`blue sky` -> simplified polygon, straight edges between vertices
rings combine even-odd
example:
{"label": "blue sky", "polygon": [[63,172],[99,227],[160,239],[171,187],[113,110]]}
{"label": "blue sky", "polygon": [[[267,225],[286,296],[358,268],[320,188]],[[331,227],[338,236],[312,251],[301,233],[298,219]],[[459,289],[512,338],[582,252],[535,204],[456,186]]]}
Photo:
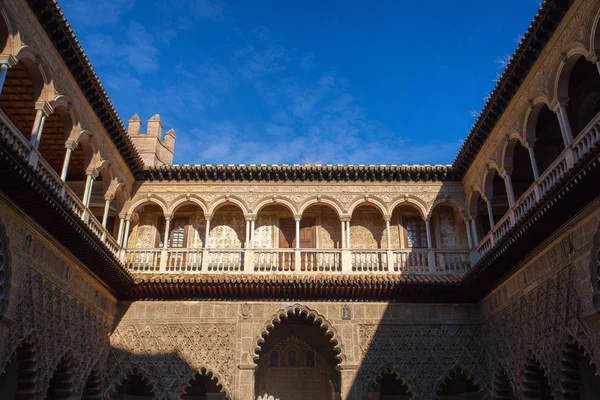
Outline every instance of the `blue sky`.
{"label": "blue sky", "polygon": [[138,0],[58,0],[64,12],[124,122],[137,112],[145,123],[156,112],[161,115],[165,131],[173,127],[177,135],[175,164],[275,163],[374,164],[450,164],[503,69],[502,61],[512,54],[539,6],[539,0],[512,0],[346,1]]}

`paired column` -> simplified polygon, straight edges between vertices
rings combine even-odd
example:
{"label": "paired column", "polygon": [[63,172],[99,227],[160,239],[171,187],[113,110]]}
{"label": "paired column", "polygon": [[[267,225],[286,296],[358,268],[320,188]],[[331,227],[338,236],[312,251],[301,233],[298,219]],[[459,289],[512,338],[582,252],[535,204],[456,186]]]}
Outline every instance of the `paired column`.
{"label": "paired column", "polygon": [[489,220],[490,224],[490,229],[493,229],[495,225],[495,221],[494,221],[492,205],[491,201],[491,197],[487,197],[486,195],[486,202],[488,213]]}
{"label": "paired column", "polygon": [[297,216],[296,218],[295,216],[295,229],[296,245],[295,247],[296,249],[300,249],[300,227],[301,217]]}
{"label": "paired column", "polygon": [[344,220],[341,220],[341,248],[344,249],[346,248],[346,224]]}
{"label": "paired column", "polygon": [[469,248],[472,249],[475,247],[473,243],[473,240],[471,232],[471,227],[470,220],[471,222],[471,217],[467,217],[463,215],[463,219],[465,223],[465,225],[468,241]]}
{"label": "paired column", "polygon": [[119,246],[124,247],[123,243],[124,221],[126,216],[126,214],[122,213],[120,214],[119,215],[119,225],[117,237],[117,242]]}
{"label": "paired column", "polygon": [[539,172],[537,164],[536,157],[534,151],[535,140],[533,139],[528,139],[527,142],[527,147],[532,167],[535,182],[539,180]]}
{"label": "paired column", "polygon": [[250,244],[250,234],[251,220],[252,219],[248,218],[246,220],[246,230],[244,247],[247,248],[249,248]]}
{"label": "paired column", "polygon": [[92,193],[94,180],[98,177],[99,173],[95,168],[93,168],[86,171],[86,182],[84,190],[84,196],[82,200],[85,206],[89,208],[89,203],[90,205]]}
{"label": "paired column", "polygon": [[44,102],[40,102],[36,104],[36,115],[32,129],[31,135],[30,142],[33,148],[38,149],[40,144],[44,126],[46,118],[51,114],[52,110],[48,104]]}
{"label": "paired column", "polygon": [[386,228],[387,244],[387,249],[389,250],[392,248],[391,243],[391,233],[390,218],[386,218],[385,220],[386,224]]}
{"label": "paired column", "polygon": [[430,272],[435,272],[436,270],[435,254],[433,250],[432,235],[431,233],[430,218],[424,218],[426,230],[427,241],[427,245],[429,252],[429,266]]}
{"label": "paired column", "polygon": [[514,206],[515,200],[514,192],[511,175],[512,171],[512,168],[505,168],[504,173],[504,179],[507,195],[510,209]]}
{"label": "paired column", "polygon": [[61,181],[66,182],[70,160],[73,150],[77,147],[77,143],[74,141],[69,140],[71,141],[67,141],[65,145],[66,151],[64,160],[61,173]]}
{"label": "paired column", "polygon": [[121,258],[122,261],[125,261],[126,255],[126,251],[128,244],[130,225],[131,220],[131,216],[126,216],[125,219],[125,226],[123,234],[123,240],[121,245],[122,249]]}
{"label": "paired column", "polygon": [[476,218],[475,216],[471,216],[470,219],[471,229],[472,233],[473,247],[475,248],[477,245],[480,239],[479,238],[479,234],[477,229]]}
{"label": "paired column", "polygon": [[160,267],[161,271],[165,271],[168,264],[168,257],[169,237],[171,221],[171,215],[165,215],[165,228],[163,236],[163,245],[161,253]]}
{"label": "paired column", "polygon": [[559,104],[558,108],[555,112],[558,119],[565,147],[566,149],[573,141],[573,136],[570,124],[568,117],[567,108],[566,108],[568,101],[563,99]]}

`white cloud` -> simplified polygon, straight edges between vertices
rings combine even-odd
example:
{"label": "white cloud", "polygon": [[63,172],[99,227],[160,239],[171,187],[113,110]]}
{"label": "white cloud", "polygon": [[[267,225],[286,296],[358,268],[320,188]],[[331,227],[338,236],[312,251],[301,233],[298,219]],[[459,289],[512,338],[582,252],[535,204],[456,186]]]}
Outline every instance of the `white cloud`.
{"label": "white cloud", "polygon": [[122,52],[118,53],[125,56],[131,66],[139,72],[144,72],[156,70],[158,66],[159,49],[154,45],[154,36],[147,31],[144,26],[134,21],[130,21],[126,32],[128,40],[122,47]]}

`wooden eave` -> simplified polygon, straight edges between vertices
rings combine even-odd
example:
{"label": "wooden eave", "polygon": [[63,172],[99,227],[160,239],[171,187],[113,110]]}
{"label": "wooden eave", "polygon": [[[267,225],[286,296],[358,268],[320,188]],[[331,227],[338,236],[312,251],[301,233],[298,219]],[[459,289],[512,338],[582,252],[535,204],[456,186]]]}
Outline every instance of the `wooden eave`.
{"label": "wooden eave", "polygon": [[412,181],[460,181],[460,177],[448,166],[366,166],[325,165],[195,165],[193,166],[167,166],[140,171],[138,178],[145,181],[195,181],[254,181],[277,182],[387,182]]}
{"label": "wooden eave", "polygon": [[133,175],[143,168],[143,162],[138,152],[127,134],[124,126],[97,75],[55,0],[27,0],[32,11],[45,31],[48,37],[63,60],[90,105],[103,125],[105,130]]}

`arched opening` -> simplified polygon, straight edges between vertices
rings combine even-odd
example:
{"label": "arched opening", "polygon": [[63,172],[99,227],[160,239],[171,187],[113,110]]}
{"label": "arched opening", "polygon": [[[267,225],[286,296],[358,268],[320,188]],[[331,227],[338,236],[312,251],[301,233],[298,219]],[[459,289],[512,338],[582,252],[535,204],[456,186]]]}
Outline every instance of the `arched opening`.
{"label": "arched opening", "polygon": [[[205,241],[206,223],[206,219],[202,208],[198,205],[190,202],[186,202],[178,206],[174,211],[169,226],[169,231],[167,241],[168,257],[166,265],[167,271],[181,272],[182,271],[201,271],[202,250]],[[164,218],[158,218],[158,231],[164,231],[166,222]]]}
{"label": "arched opening", "polygon": [[83,200],[86,178],[86,171],[92,159],[94,152],[92,144],[88,137],[81,137],[77,146],[73,149],[70,157],[65,181],[70,188],[79,198]]}
{"label": "arched opening", "polygon": [[567,105],[567,113],[572,132],[575,139],[600,111],[600,76],[596,65],[590,62],[581,56],[574,64],[570,73],[568,84],[568,91],[569,101]]}
{"label": "arched opening", "polygon": [[413,394],[402,378],[394,371],[389,369],[377,378],[368,395],[368,400],[408,400],[413,398]]}
{"label": "arched opening", "polygon": [[512,386],[509,379],[508,375],[504,369],[499,366],[494,370],[493,383],[493,390],[495,399],[500,400],[516,400],[516,396],[514,394]]}
{"label": "arched opening", "polygon": [[56,368],[50,380],[46,393],[45,399],[49,400],[60,399],[67,399],[71,398],[73,390],[73,373],[74,371],[72,358],[69,356],[62,359]]}
{"label": "arched opening", "polygon": [[537,112],[533,112],[530,116],[534,125],[533,131],[535,138],[534,152],[539,173],[543,174],[546,169],[552,164],[565,148],[563,139],[557,115],[553,112],[544,104]]}
{"label": "arched opening", "polygon": [[[140,205],[132,212],[130,227],[130,232],[124,232],[124,242],[123,246],[127,248],[126,259],[126,265],[129,270],[136,272],[145,272],[158,271],[160,268],[161,252],[164,242],[164,223],[165,219],[163,209],[155,203],[148,202]],[[163,229],[159,229],[162,223]]]}
{"label": "arched opening", "polygon": [[491,203],[494,222],[497,223],[504,217],[510,208],[507,191],[506,190],[506,185],[504,180],[496,169],[492,169],[487,172],[484,184],[486,196]]}
{"label": "arched opening", "polygon": [[475,191],[472,195],[470,203],[470,216],[474,219],[475,223],[475,228],[476,232],[471,232],[474,236],[474,241],[476,245],[490,232],[491,228],[487,204],[479,192]]}
{"label": "arched opening", "polygon": [[12,50],[12,38],[5,20],[1,15],[0,18],[0,54],[10,54]]}
{"label": "arched opening", "polygon": [[[256,271],[290,271],[294,270],[295,264],[295,254],[293,250],[296,246],[296,222],[293,214],[288,207],[280,205],[267,205],[258,211],[255,224],[254,235],[255,261],[254,267]],[[301,225],[301,236],[306,233],[306,228]]]}
{"label": "arched opening", "polygon": [[516,202],[531,186],[535,180],[529,152],[521,143],[518,139],[514,138],[508,143],[504,161],[504,170],[510,175],[515,199]]}
{"label": "arched opening", "polygon": [[[409,203],[402,203],[393,208],[390,223],[390,236],[391,246],[394,250],[392,254],[392,260],[393,269],[397,272],[424,272],[429,271],[428,244],[426,222],[423,216],[417,207]],[[435,240],[432,236],[432,247],[436,246]]]}
{"label": "arched opening", "polygon": [[43,86],[43,81],[41,75],[34,63],[29,60],[23,60],[8,70],[0,98],[0,107],[10,122],[29,140],[30,138],[36,115],[35,103],[38,99],[41,93]]}
{"label": "arched opening", "polygon": [[94,368],[87,377],[83,390],[81,400],[98,400],[102,399],[102,381],[100,371]]}
{"label": "arched opening", "polygon": [[473,379],[461,372],[454,371],[449,374],[441,385],[437,392],[437,398],[441,400],[469,400],[482,399],[485,397],[482,392],[482,390]]}
{"label": "arched opening", "polygon": [[73,127],[73,123],[68,110],[62,106],[58,106],[52,114],[47,117],[44,124],[41,138],[38,150],[42,156],[60,177],[65,154],[65,143],[70,134]]}
{"label": "arched opening", "polygon": [[382,249],[387,248],[386,237],[386,223],[380,210],[375,206],[368,204],[363,204],[353,210],[350,222],[351,238],[350,248],[359,250],[362,249]]}
{"label": "arched opening", "polygon": [[109,398],[112,400],[150,400],[155,398],[154,390],[151,384],[140,374],[135,372],[130,375],[113,391],[109,392]]}
{"label": "arched opening", "polygon": [[277,399],[294,400],[317,399],[331,399],[340,389],[340,373],[335,369],[338,363],[335,345],[321,327],[315,322],[314,317],[296,311],[290,312],[271,328],[260,348],[255,375],[255,391],[257,400]]}
{"label": "arched opening", "polygon": [[300,265],[301,271],[341,271],[341,262],[339,250],[342,246],[342,235],[341,222],[339,216],[333,207],[325,203],[315,203],[303,211],[300,223],[300,242],[301,254]]}
{"label": "arched opening", "polygon": [[523,397],[530,399],[549,400],[553,399],[552,391],[545,375],[545,372],[537,360],[533,358],[528,358],[523,372],[522,393]]}
{"label": "arched opening", "polygon": [[596,368],[591,359],[589,353],[584,354],[583,348],[574,343],[565,346],[563,353],[561,362],[562,366],[561,371],[562,371],[561,382],[565,399],[574,399],[588,400],[597,399],[600,392],[600,376],[598,376]]}
{"label": "arched opening", "polygon": [[455,204],[449,203],[442,203],[436,205],[430,213],[430,218],[432,241],[436,244],[436,248],[448,251],[435,252],[436,268],[440,271],[464,271],[468,269],[470,265],[470,253],[467,232],[464,217],[459,213]]}
{"label": "arched opening", "polygon": [[20,399],[31,399],[35,398],[36,392],[37,368],[34,344],[27,338],[16,350],[12,355],[0,378],[0,398],[5,399],[10,399],[17,398],[17,392]]}
{"label": "arched opening", "polygon": [[240,271],[243,267],[243,253],[241,249],[248,246],[246,243],[246,222],[243,210],[237,204],[231,203],[223,203],[214,213],[210,225],[210,231],[207,246],[210,250],[207,256],[209,257],[208,264],[209,271]]}
{"label": "arched opening", "polygon": [[227,397],[223,391],[222,393],[222,385],[220,385],[215,377],[213,377],[211,373],[204,370],[200,373],[196,373],[190,381],[185,389],[181,399],[186,400],[223,400]]}

